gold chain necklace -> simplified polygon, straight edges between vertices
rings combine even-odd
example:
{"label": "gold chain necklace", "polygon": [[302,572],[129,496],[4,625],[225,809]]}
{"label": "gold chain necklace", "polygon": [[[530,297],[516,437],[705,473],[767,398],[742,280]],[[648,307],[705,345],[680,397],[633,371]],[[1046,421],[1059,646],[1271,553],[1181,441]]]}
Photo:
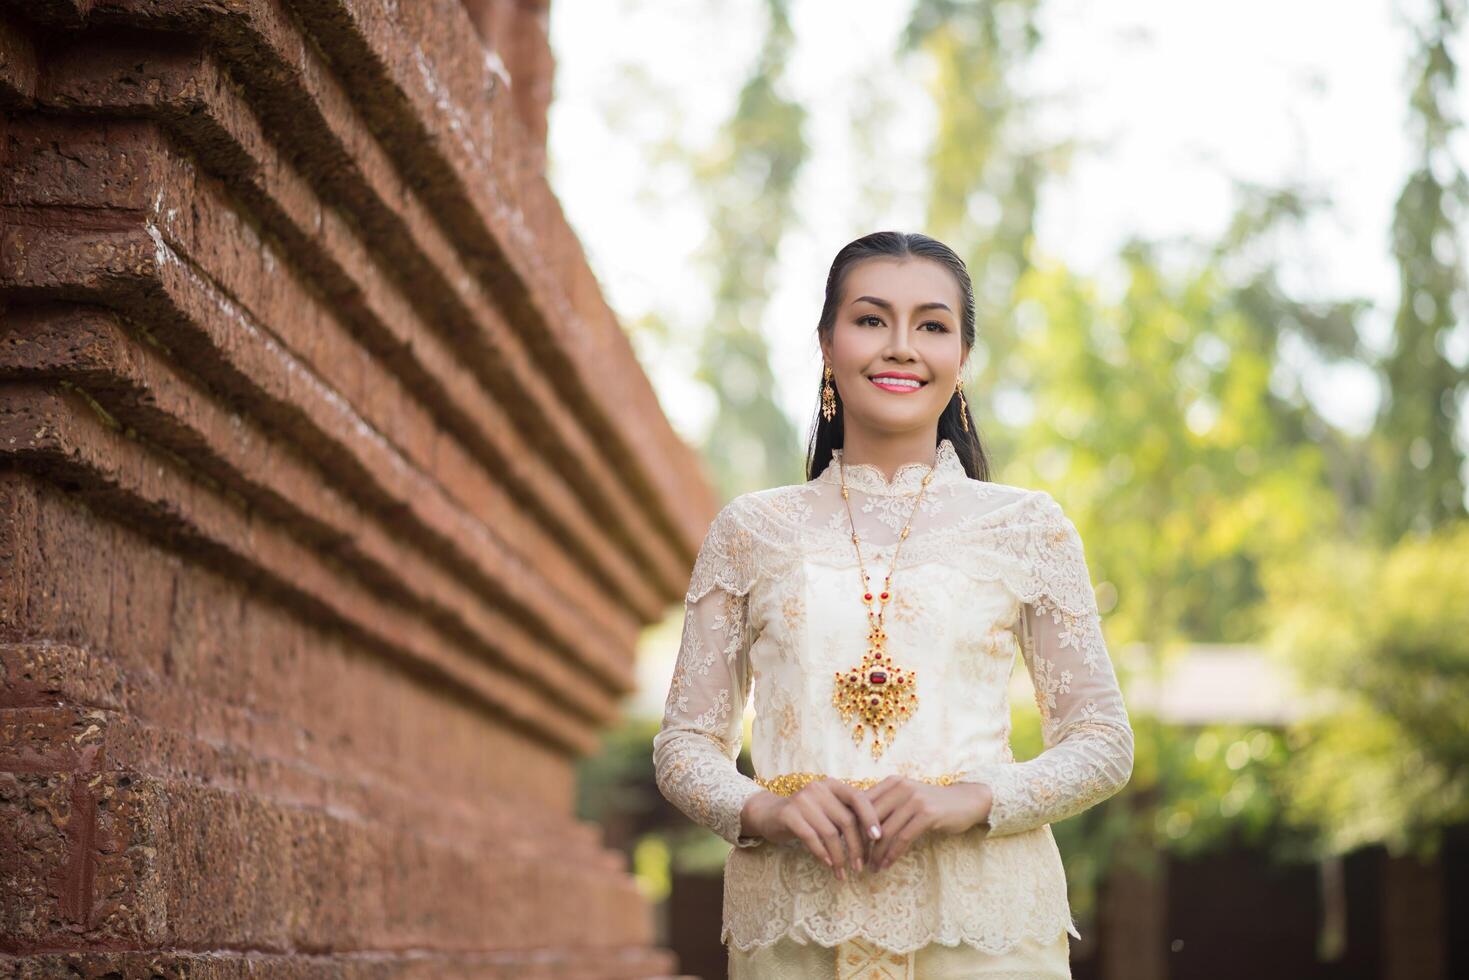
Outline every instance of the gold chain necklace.
{"label": "gold chain necklace", "polygon": [[934,472],[932,467],[925,476],[913,508],[899,536],[890,568],[879,596],[879,606],[875,615],[872,606],[874,597],[862,557],[845,478],[845,456],[841,462],[841,493],[846,504],[864,590],[864,604],[869,619],[868,650],[860,663],[845,672],[835,672],[832,702],[845,723],[856,717],[862,719],[852,730],[854,744],[860,744],[869,725],[873,739],[871,749],[874,760],[879,758],[893,738],[896,727],[909,719],[917,708],[916,674],[896,665],[886,653],[883,620],[900,551]]}

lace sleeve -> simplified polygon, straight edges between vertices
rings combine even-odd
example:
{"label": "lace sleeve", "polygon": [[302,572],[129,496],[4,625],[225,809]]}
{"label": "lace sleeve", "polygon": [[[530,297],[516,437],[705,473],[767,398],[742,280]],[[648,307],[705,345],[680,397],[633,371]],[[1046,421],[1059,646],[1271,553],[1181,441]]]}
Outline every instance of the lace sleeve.
{"label": "lace sleeve", "polygon": [[1074,815],[1115,794],[1130,779],[1133,762],[1133,732],[1106,645],[1079,533],[1050,494],[1040,493],[1038,519],[1026,532],[1025,550],[1031,564],[1032,587],[1024,590],[1020,621],[1022,654],[1032,679],[1042,724],[1044,750],[1032,760],[988,765],[965,775],[966,781],[987,782],[993,791],[988,837],[1021,832]]}
{"label": "lace sleeve", "polygon": [[693,821],[713,831],[735,846],[746,847],[762,844],[764,838],[741,835],[740,814],[745,802],[762,787],[735,767],[742,742],[744,707],[750,695],[748,597],[751,582],[750,537],[740,526],[733,501],[718,513],[698,552],[686,601],[682,636],[660,730],[652,740],[656,782],[661,793]]}

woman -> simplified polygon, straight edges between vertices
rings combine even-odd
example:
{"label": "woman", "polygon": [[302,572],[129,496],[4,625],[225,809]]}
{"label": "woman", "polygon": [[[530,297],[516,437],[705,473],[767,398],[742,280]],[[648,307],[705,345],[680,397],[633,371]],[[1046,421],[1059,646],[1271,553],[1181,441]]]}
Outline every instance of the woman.
{"label": "woman", "polygon": [[[687,594],[681,647],[653,753],[659,790],[688,816],[734,844],[725,865],[723,931],[732,977],[1069,978],[1069,935],[1075,935],[1061,862],[1049,825],[1113,795],[1131,777],[1133,734],[1106,648],[1083,551],[1075,526],[1047,492],[992,482],[959,377],[975,341],[973,292],[965,265],[949,248],[927,236],[882,231],[851,242],[833,260],[817,334],[825,365],[806,483],[743,493],[718,512],[699,551]],[[1009,746],[1008,680],[1018,652],[1031,673],[1046,747],[1035,759],[1016,763]],[[754,697],[753,780],[737,770],[744,704]]]}

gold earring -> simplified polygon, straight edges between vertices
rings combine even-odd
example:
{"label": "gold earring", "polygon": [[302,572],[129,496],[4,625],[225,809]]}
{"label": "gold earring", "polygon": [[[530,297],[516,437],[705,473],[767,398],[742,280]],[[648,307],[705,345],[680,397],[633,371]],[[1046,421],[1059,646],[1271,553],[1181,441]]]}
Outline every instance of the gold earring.
{"label": "gold earring", "polygon": [[969,431],[967,402],[965,400],[963,394],[963,382],[960,378],[956,384],[956,392],[960,401],[961,423],[965,432]]}
{"label": "gold earring", "polygon": [[835,392],[831,384],[832,373],[828,364],[824,370],[824,383],[821,394],[821,412],[825,420],[829,422],[833,419],[836,411]]}

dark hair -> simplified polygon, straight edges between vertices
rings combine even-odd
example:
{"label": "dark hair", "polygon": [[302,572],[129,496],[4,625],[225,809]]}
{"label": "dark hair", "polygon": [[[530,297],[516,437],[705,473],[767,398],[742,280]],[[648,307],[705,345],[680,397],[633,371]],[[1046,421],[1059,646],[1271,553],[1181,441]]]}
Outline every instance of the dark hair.
{"label": "dark hair", "polygon": [[[925,258],[939,263],[953,275],[961,291],[960,332],[965,349],[972,350],[976,338],[974,294],[970,276],[962,259],[945,244],[924,234],[880,230],[846,244],[834,258],[827,279],[824,302],[817,328],[819,340],[829,340],[834,330],[837,311],[848,274],[855,264],[870,258]],[[988,459],[981,442],[977,425],[955,392],[938,421],[936,443],[949,438],[969,477],[988,482],[990,478]],[[820,413],[820,395],[825,373],[818,380],[818,406],[808,443],[807,458],[807,479],[815,479],[832,461],[832,450],[844,446],[844,410],[840,394],[836,394],[836,411],[829,423]],[[968,415],[969,426],[966,432],[960,414]]]}

